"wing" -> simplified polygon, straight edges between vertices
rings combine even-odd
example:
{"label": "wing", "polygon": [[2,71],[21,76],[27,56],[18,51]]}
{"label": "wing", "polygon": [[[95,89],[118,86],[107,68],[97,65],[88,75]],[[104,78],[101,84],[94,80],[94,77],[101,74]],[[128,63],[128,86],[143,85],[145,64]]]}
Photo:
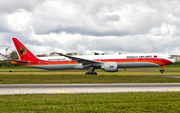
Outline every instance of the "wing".
{"label": "wing", "polygon": [[62,56],[64,56],[68,58],[74,60],[72,61],[77,61],[78,63],[82,63],[84,65],[89,65],[100,66],[104,63],[102,62],[96,61],[82,58],[72,56],[61,54],[63,53],[56,53]]}

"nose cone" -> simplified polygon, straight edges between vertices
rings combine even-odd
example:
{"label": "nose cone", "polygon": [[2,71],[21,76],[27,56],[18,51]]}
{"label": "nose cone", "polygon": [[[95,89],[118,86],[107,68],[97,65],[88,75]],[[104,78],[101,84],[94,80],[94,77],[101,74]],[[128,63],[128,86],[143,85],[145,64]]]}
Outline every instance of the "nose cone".
{"label": "nose cone", "polygon": [[174,63],[175,63],[175,59],[171,59],[171,62]]}

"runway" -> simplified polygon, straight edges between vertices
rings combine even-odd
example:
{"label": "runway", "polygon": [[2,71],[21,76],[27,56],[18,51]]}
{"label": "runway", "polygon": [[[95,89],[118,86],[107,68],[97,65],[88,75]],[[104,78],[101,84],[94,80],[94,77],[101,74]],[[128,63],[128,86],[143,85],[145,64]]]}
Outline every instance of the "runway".
{"label": "runway", "polygon": [[0,85],[0,95],[11,94],[46,94],[65,93],[104,93],[123,92],[159,92],[176,91],[180,91],[180,83],[112,83],[110,84],[12,84]]}

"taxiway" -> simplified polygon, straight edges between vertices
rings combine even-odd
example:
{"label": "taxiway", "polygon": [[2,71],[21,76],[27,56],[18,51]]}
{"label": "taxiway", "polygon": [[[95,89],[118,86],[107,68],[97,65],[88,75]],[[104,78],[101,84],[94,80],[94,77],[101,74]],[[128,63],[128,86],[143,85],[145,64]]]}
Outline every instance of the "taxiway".
{"label": "taxiway", "polygon": [[112,83],[110,84],[4,84],[6,85],[1,84],[0,87],[0,95],[9,94],[44,94],[63,93],[105,93],[124,92],[159,92],[176,91],[180,91],[180,83]]}

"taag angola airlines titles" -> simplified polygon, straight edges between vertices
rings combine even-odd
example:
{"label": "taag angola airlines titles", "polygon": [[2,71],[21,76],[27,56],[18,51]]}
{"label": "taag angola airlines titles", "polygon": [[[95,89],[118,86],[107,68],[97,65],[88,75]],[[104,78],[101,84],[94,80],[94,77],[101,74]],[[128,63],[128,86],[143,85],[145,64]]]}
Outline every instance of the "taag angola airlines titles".
{"label": "taag angola airlines titles", "polygon": [[176,61],[167,55],[157,54],[135,54],[107,55],[99,55],[79,56],[71,56],[58,53],[58,54],[62,56],[56,57],[37,57],[27,48],[16,38],[12,38],[12,40],[16,48],[19,58],[19,60],[13,61],[11,62],[12,64],[25,66],[42,69],[51,70],[56,70],[75,69],[86,69],[89,71],[85,73],[87,74],[96,75],[95,69],[101,69],[107,72],[118,72],[118,68],[129,68],[148,67],[162,67],[161,72],[162,73],[164,72],[164,68],[168,65],[172,64]]}

